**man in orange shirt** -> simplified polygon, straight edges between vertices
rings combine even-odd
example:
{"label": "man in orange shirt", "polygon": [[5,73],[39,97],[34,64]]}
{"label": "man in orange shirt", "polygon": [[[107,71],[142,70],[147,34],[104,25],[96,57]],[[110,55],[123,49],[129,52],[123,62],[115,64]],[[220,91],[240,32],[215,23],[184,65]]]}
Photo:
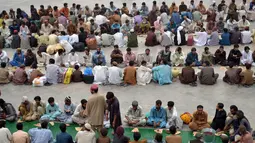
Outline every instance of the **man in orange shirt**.
{"label": "man in orange shirt", "polygon": [[69,16],[69,11],[68,4],[66,3],[64,3],[64,7],[60,10],[60,13],[64,13],[64,15],[67,19]]}
{"label": "man in orange shirt", "polygon": [[135,85],[136,83],[136,68],[134,66],[134,61],[130,61],[129,64],[129,66],[125,68],[124,73],[124,83],[127,84]]}

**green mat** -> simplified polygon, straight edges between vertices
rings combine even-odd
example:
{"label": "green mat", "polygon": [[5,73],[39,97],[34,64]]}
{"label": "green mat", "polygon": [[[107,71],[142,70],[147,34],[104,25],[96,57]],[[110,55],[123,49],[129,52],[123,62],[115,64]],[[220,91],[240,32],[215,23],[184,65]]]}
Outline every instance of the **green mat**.
{"label": "green mat", "polygon": [[[139,128],[139,132],[140,132],[142,136],[141,139],[153,140],[155,134],[154,129],[148,128]],[[190,131],[182,131],[180,135],[182,136],[182,141],[183,143],[187,143],[189,140],[194,139],[193,133]],[[74,139],[77,132],[74,128],[79,126],[75,124],[71,124],[69,125],[71,126],[67,127],[67,131],[73,138]],[[59,127],[60,123],[55,123],[54,127],[49,124],[49,128],[52,132],[55,139],[56,136],[60,131]],[[32,122],[24,122],[23,124],[24,128],[23,130],[27,132],[29,129],[34,128],[36,127],[33,125],[38,123],[38,121],[34,121]],[[15,122],[7,122],[6,124],[6,128],[8,128],[12,133],[17,131]],[[130,138],[132,141],[133,139],[133,133],[131,132],[133,128],[126,127],[125,130],[125,136],[131,137]],[[111,129],[109,129],[108,131],[108,135],[111,139],[113,137],[111,134],[113,130]],[[218,137],[216,137],[216,139],[215,143],[222,143],[220,138]],[[164,130],[163,134],[164,138],[168,135]],[[97,137],[99,136],[97,133]]]}

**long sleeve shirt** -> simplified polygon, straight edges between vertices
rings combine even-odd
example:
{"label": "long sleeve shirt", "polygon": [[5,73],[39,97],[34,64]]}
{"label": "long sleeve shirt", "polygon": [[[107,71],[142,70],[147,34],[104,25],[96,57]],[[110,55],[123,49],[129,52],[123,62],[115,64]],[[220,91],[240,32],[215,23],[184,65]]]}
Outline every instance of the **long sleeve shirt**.
{"label": "long sleeve shirt", "polygon": [[162,122],[166,121],[166,112],[164,108],[162,107],[161,106],[159,110],[156,109],[156,106],[155,106],[151,109],[150,114],[150,118],[153,123],[155,121]]}
{"label": "long sleeve shirt", "polygon": [[126,116],[131,120],[139,120],[144,117],[144,116],[141,106],[137,106],[137,108],[135,111],[131,105],[128,109],[128,110],[125,116]]}
{"label": "long sleeve shirt", "polygon": [[76,108],[73,114],[74,115],[72,116],[79,117],[81,112],[84,112],[85,109],[83,108],[81,104],[79,104]]}
{"label": "long sleeve shirt", "polygon": [[31,143],[52,143],[53,141],[53,135],[51,131],[52,130],[46,129],[33,128],[29,130],[28,133],[30,135],[31,139]]}
{"label": "long sleeve shirt", "polygon": [[168,121],[172,119],[170,118],[177,117],[177,111],[175,107],[174,107],[170,110],[169,111],[168,107],[165,108],[166,112],[167,120]]}
{"label": "long sleeve shirt", "polygon": [[78,63],[79,62],[79,58],[78,54],[75,53],[74,56],[71,52],[68,56],[68,62],[72,62],[70,63],[74,62],[72,63]]}
{"label": "long sleeve shirt", "polygon": [[61,112],[61,111],[57,103],[54,103],[54,106],[52,106],[49,104],[47,104],[46,109],[46,114],[51,115],[55,113],[56,112]]}
{"label": "long sleeve shirt", "polygon": [[12,140],[12,135],[8,128],[0,128],[0,137],[1,141],[0,142],[3,143],[10,143]]}
{"label": "long sleeve shirt", "polygon": [[[75,111],[76,107],[75,105],[71,103],[70,105],[66,105],[66,103],[64,106],[64,110],[65,114],[69,115],[73,115]],[[66,112],[68,110],[71,112]]]}

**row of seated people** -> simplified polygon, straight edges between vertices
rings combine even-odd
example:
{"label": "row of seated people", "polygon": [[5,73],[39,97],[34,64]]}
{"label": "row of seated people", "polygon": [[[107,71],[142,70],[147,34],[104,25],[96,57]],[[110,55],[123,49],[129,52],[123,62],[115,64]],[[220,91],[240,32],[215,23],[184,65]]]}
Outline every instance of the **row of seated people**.
{"label": "row of seated people", "polygon": [[[216,113],[212,121],[209,121],[207,112],[202,109],[204,109],[202,105],[198,105],[196,111],[191,115],[190,113],[186,112],[180,115],[177,113],[176,104],[172,101],[167,102],[167,106],[162,108],[162,100],[156,100],[155,105],[151,108],[150,112],[145,114],[141,106],[137,101],[133,101],[131,105],[128,109],[124,119],[121,119],[120,104],[118,99],[112,92],[108,92],[106,96],[107,100],[105,101],[110,108],[104,108],[107,110],[104,117],[104,127],[107,128],[111,127],[114,129],[114,133],[118,132],[118,127],[122,126],[122,121],[126,123],[126,125],[135,127],[139,126],[143,126],[147,125],[156,128],[164,128],[171,129],[173,125],[177,130],[182,130],[183,124],[188,124],[190,129],[193,131],[200,131],[207,128],[211,128],[218,132],[224,131],[225,132],[229,132],[231,141],[240,139],[240,135],[239,126],[245,126],[243,127],[247,132],[248,130],[247,134],[251,136],[252,129],[248,119],[244,115],[243,111],[239,110],[235,105],[230,105],[230,111],[228,115],[224,109],[224,103],[218,103],[216,107]],[[1,119],[10,121],[14,121],[18,119],[22,121],[27,121],[36,120],[40,119],[41,122],[57,121],[70,124],[72,123],[76,123],[80,125],[86,125],[90,116],[86,113],[88,113],[87,109],[91,107],[88,105],[89,100],[82,99],[80,104],[76,107],[71,101],[71,97],[66,97],[65,99],[64,110],[61,110],[57,103],[55,102],[53,97],[49,97],[47,105],[41,99],[39,95],[34,98],[34,102],[29,101],[27,97],[23,95],[21,104],[18,109],[19,110],[18,115],[10,103],[6,103],[2,98],[0,101],[2,110],[1,111]],[[95,85],[92,85],[93,94],[97,94],[97,90],[95,93]],[[116,119],[110,115],[116,115]],[[110,114],[109,119],[108,117],[108,113]]]}

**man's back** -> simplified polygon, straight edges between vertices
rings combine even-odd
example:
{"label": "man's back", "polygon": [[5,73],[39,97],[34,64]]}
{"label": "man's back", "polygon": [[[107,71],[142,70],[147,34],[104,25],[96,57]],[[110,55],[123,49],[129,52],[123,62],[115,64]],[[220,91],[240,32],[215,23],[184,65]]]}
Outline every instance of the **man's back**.
{"label": "man's back", "polygon": [[0,68],[0,83],[9,83],[9,79],[7,78],[9,78],[9,74],[8,69],[4,68]]}
{"label": "man's back", "polygon": [[65,132],[63,132],[59,133],[56,137],[56,143],[73,143],[73,141],[72,136]]}
{"label": "man's back", "polygon": [[47,82],[56,84],[57,82],[58,84],[58,80],[59,68],[57,65],[53,64],[49,64],[48,66],[47,64],[46,70],[46,74]]}
{"label": "man's back", "polygon": [[95,134],[95,132],[91,131],[79,131],[76,135],[75,139],[77,143],[95,143],[96,139]]}
{"label": "man's back", "polygon": [[47,129],[45,129],[33,128],[28,131],[28,132],[31,138],[31,143],[51,143],[53,140],[53,136],[51,130]]}
{"label": "man's back", "polygon": [[122,74],[121,69],[115,66],[111,67],[109,69],[109,79],[108,79],[111,84],[120,84],[121,82],[121,78]]}
{"label": "man's back", "polygon": [[13,143],[30,143],[30,137],[29,139],[28,133],[25,132],[21,130],[16,131],[18,132],[13,133]]}
{"label": "man's back", "polygon": [[0,143],[10,143],[12,137],[11,133],[8,128],[3,128],[5,127],[1,128],[0,129]]}
{"label": "man's back", "polygon": [[169,136],[166,136],[166,143],[182,143],[182,137],[178,135],[173,135]]}
{"label": "man's back", "polygon": [[136,68],[132,66],[129,66],[125,68],[124,73],[124,81],[125,83],[135,85],[136,83]]}
{"label": "man's back", "polygon": [[228,81],[229,82],[233,84],[237,84],[240,83],[240,75],[239,75],[242,70],[241,68],[231,68],[226,71],[226,76],[229,78],[227,79]]}
{"label": "man's back", "polygon": [[201,70],[201,74],[199,78],[200,78],[200,83],[205,84],[211,84],[213,82],[214,70],[212,67],[205,67],[207,68],[202,68]]}

